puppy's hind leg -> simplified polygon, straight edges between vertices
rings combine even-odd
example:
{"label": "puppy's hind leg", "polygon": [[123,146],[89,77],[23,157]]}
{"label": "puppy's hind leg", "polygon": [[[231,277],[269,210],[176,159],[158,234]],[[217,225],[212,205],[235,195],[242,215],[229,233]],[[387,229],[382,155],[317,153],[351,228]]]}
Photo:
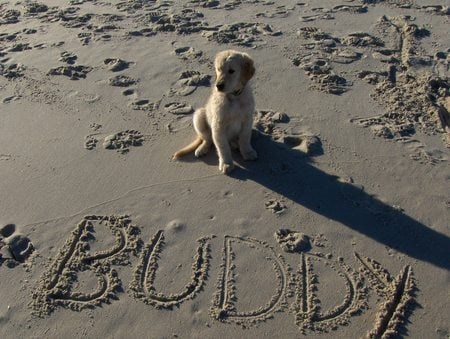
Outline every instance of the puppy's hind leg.
{"label": "puppy's hind leg", "polygon": [[193,120],[194,128],[196,132],[201,138],[202,142],[195,151],[195,156],[200,157],[206,154],[209,150],[212,144],[212,139],[211,130],[207,122],[206,115],[206,111],[204,107],[200,108],[194,112]]}

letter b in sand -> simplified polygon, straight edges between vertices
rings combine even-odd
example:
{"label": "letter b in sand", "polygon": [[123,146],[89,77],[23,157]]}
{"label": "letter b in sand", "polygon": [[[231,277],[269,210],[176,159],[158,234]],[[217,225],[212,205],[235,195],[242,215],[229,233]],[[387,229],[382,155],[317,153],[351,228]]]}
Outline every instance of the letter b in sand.
{"label": "letter b in sand", "polygon": [[[60,250],[55,259],[40,279],[39,284],[33,295],[32,307],[36,313],[42,315],[50,313],[60,304],[75,310],[92,307],[113,299],[121,284],[116,271],[110,266],[127,264],[129,260],[129,251],[136,251],[137,241],[137,230],[131,223],[127,216],[86,216],[76,227]],[[98,235],[104,236],[105,240],[99,249],[91,247]],[[96,285],[95,289],[91,285]]]}

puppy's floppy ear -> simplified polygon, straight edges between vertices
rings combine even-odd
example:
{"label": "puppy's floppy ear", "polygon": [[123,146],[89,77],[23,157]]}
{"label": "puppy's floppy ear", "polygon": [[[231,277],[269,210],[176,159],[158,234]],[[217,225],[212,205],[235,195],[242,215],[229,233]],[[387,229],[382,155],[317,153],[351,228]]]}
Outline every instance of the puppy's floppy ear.
{"label": "puppy's floppy ear", "polygon": [[241,79],[244,84],[248,82],[253,76],[255,72],[254,62],[251,57],[247,54],[246,53],[242,53],[242,79]]}

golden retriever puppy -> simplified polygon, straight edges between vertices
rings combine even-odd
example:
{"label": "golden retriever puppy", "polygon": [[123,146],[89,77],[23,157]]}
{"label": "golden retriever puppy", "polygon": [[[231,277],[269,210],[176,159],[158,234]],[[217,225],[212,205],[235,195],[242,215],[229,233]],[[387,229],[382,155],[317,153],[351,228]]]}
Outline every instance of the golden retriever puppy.
{"label": "golden retriever puppy", "polygon": [[237,144],[244,160],[253,160],[257,158],[257,153],[252,147],[250,142],[253,122],[253,115],[255,107],[252,91],[248,83],[255,73],[254,62],[248,54],[232,50],[226,50],[217,54],[215,61],[216,82],[206,106],[194,111],[193,122],[197,137],[192,143],[175,153],[173,158],[177,159],[195,150],[195,156],[199,157],[206,154],[214,142],[219,158],[219,170],[226,175],[234,168],[230,143]]}

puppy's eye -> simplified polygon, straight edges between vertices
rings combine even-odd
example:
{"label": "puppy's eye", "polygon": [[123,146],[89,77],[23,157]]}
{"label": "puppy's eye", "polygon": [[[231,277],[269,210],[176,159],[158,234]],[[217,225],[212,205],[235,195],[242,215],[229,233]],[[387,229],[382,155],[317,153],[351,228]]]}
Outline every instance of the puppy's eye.
{"label": "puppy's eye", "polygon": [[231,74],[233,74],[235,71],[236,70],[230,69],[229,69],[228,73]]}

